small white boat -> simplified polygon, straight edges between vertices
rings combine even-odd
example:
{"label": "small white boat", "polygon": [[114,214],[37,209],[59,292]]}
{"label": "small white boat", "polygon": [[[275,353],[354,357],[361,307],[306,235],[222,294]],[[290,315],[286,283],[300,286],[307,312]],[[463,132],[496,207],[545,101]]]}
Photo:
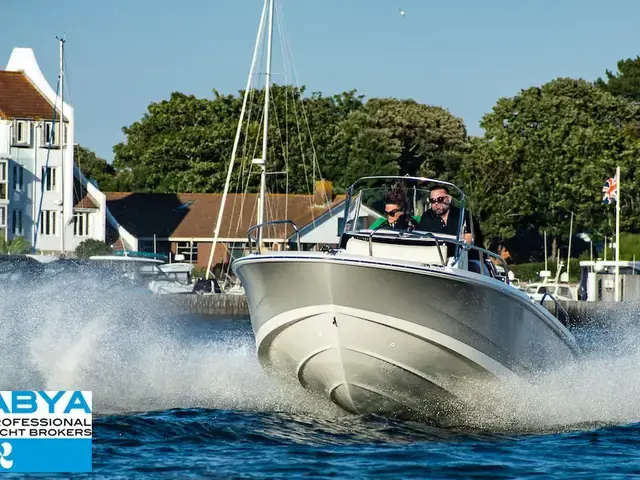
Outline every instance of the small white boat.
{"label": "small white boat", "polygon": [[555,279],[551,279],[551,272],[547,270],[542,271],[538,274],[543,278],[542,282],[531,283],[527,285],[525,292],[530,298],[537,302],[541,302],[551,294],[556,300],[567,301],[574,301],[578,300],[578,286],[570,284],[566,272],[561,274],[564,263],[559,260]]}
{"label": "small white boat", "polygon": [[168,263],[159,255],[150,254],[143,252],[127,252],[127,254],[90,256],[89,261],[107,268],[121,272],[124,277],[146,286],[153,294],[174,294],[197,293],[194,291],[196,284],[192,276],[194,264],[182,262],[184,256],[176,255],[177,262]]}

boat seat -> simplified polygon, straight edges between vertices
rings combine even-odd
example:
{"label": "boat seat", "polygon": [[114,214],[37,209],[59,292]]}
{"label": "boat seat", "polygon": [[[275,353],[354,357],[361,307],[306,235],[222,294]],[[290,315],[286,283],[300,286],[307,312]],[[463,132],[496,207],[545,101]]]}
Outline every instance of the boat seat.
{"label": "boat seat", "polygon": [[[380,243],[374,241],[372,245],[372,252],[374,257],[415,262],[427,264],[433,264],[442,265],[437,245],[412,245],[402,244]],[[350,238],[347,243],[345,251],[350,254],[366,256],[369,256],[369,242],[356,238]],[[441,244],[440,248],[442,255],[446,263],[447,257],[447,246]]]}

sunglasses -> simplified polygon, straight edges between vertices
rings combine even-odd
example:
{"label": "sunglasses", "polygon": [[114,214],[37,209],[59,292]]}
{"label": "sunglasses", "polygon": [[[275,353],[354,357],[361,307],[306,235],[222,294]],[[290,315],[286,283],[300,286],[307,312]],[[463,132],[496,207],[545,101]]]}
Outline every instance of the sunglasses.
{"label": "sunglasses", "polygon": [[431,204],[440,203],[445,203],[445,200],[448,198],[445,196],[439,196],[441,197],[432,198],[428,199]]}
{"label": "sunglasses", "polygon": [[402,211],[401,209],[393,209],[395,210],[387,211],[385,209],[385,214],[388,216],[394,216],[398,213]]}

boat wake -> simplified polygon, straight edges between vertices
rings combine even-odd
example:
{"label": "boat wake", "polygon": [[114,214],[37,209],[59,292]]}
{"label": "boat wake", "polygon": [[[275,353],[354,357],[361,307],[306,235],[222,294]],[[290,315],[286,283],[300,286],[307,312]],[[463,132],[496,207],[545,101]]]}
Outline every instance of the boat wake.
{"label": "boat wake", "polygon": [[575,332],[585,352],[583,357],[574,363],[552,372],[540,372],[533,376],[531,382],[517,381],[512,382],[468,384],[464,390],[462,399],[469,405],[459,420],[460,426],[483,430],[502,431],[559,431],[589,428],[596,426],[630,424],[640,421],[640,309],[628,308],[625,313],[616,315],[597,325],[592,325]]}
{"label": "boat wake", "polygon": [[[3,330],[0,340],[0,389],[81,389],[94,391],[94,406],[97,414],[155,411],[176,408],[197,408],[288,413],[330,418],[350,416],[325,400],[317,398],[297,385],[285,385],[266,376],[257,362],[254,343],[248,322],[207,320],[185,316],[161,303],[145,291],[128,287],[105,290],[99,279],[79,283],[63,278],[56,278],[25,288],[0,286],[0,308]],[[533,383],[480,383],[466,386],[460,394],[467,406],[452,427],[476,430],[507,431],[538,431],[582,428],[586,425],[615,425],[640,422],[640,313],[613,319],[609,325],[581,333],[588,352],[582,360],[560,371],[537,375]]]}

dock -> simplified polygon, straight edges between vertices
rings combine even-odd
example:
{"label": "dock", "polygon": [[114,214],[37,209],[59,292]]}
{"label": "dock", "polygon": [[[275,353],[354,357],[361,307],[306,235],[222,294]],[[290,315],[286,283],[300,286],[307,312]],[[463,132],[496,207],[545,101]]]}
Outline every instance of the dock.
{"label": "dock", "polygon": [[230,318],[247,319],[249,315],[248,305],[246,296],[242,295],[224,294],[199,295],[193,294],[184,294],[182,295],[162,295],[162,301],[166,301],[172,307],[180,311],[187,313],[222,318]]}
{"label": "dock", "polygon": [[[635,314],[640,311],[640,302],[634,301],[614,302],[602,301],[598,302],[580,301],[561,301],[559,302],[566,311],[569,317],[569,323],[571,327],[586,326],[605,326],[623,317],[628,317]],[[555,305],[551,302],[545,302],[544,306],[552,313],[556,314]]]}
{"label": "dock", "polygon": [[[215,294],[213,295],[162,295],[162,300],[167,302],[178,311],[209,317],[232,319],[248,319],[249,315],[248,305],[246,295]],[[569,317],[570,326],[578,326],[594,324],[604,324],[622,315],[628,315],[632,312],[640,312],[640,303],[634,302],[598,302],[576,301],[561,301],[559,302],[566,311]],[[555,315],[555,304],[550,301],[545,303],[545,307]]]}

